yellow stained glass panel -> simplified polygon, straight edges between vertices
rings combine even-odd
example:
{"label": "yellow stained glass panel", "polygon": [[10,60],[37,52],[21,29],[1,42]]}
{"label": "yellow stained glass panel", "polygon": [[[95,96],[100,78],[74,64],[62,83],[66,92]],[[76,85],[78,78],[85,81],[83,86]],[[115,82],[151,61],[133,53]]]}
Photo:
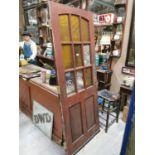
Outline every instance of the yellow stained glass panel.
{"label": "yellow stained glass panel", "polygon": [[70,41],[69,28],[68,15],[60,15],[59,17],[60,31],[60,36],[62,41]]}
{"label": "yellow stained glass panel", "polygon": [[91,68],[87,68],[84,70],[85,76],[85,81],[86,79],[85,84],[85,86],[86,88],[90,86],[91,84],[92,86],[92,79]]}
{"label": "yellow stained glass panel", "polygon": [[83,41],[89,41],[89,28],[88,21],[82,18],[81,21],[82,35]]}
{"label": "yellow stained glass panel", "polygon": [[81,50],[81,45],[74,45],[75,56],[76,66],[77,67],[82,66],[82,50],[81,52],[82,48]]}
{"label": "yellow stained glass panel", "polygon": [[77,16],[72,15],[71,18],[71,26],[72,40],[75,41],[80,41],[80,30],[79,21],[79,17]]}
{"label": "yellow stained glass panel", "polygon": [[71,50],[71,46],[69,45],[64,45],[62,46],[63,60],[65,69],[73,68],[72,54]]}

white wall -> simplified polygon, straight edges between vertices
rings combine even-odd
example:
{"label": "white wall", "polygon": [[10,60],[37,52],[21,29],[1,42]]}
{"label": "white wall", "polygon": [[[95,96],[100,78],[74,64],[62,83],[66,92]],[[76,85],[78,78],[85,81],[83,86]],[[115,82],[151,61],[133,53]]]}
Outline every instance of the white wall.
{"label": "white wall", "polygon": [[116,93],[119,92],[120,86],[122,82],[124,76],[128,76],[121,73],[121,71],[122,67],[125,66],[126,57],[127,51],[128,43],[130,28],[132,14],[133,4],[134,0],[128,0],[127,14],[124,33],[124,38],[122,48],[122,53],[120,58],[113,58],[112,67],[113,72],[112,76],[111,85],[111,91],[116,92]]}

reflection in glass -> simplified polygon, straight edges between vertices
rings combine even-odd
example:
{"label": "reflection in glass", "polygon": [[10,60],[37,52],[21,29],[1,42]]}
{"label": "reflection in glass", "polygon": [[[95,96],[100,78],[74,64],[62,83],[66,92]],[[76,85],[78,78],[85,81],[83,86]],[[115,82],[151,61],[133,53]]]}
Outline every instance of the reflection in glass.
{"label": "reflection in glass", "polygon": [[68,19],[68,15],[60,15],[59,18],[60,30],[60,34],[62,41],[70,41],[69,30],[69,24]]}
{"label": "reflection in glass", "polygon": [[63,45],[62,48],[63,60],[65,69],[73,68],[72,54],[71,50],[71,46],[69,45]]}
{"label": "reflection in glass", "polygon": [[81,22],[82,34],[83,41],[89,41],[89,28],[88,21],[84,19],[81,19]]}
{"label": "reflection in glass", "polygon": [[85,86],[86,88],[90,86],[91,84],[92,86],[92,79],[91,68],[87,68],[84,70],[85,78],[86,82],[85,80]]}
{"label": "reflection in glass", "polygon": [[82,45],[74,45],[75,56],[76,66],[77,67],[82,66],[82,54],[81,49],[82,51],[81,46]]}
{"label": "reflection in glass", "polygon": [[37,23],[37,14],[36,9],[31,9],[27,11],[28,13],[28,20],[30,25],[38,24]]}
{"label": "reflection in glass", "polygon": [[77,85],[77,89],[80,90],[84,88],[84,83],[83,76],[83,72],[81,71],[77,71],[76,74]]}
{"label": "reflection in glass", "polygon": [[83,46],[84,58],[84,65],[87,66],[85,65],[90,65],[90,46],[89,45],[85,45]]}
{"label": "reflection in glass", "polygon": [[40,15],[42,23],[48,25],[48,8],[42,8],[40,12]]}
{"label": "reflection in glass", "polygon": [[77,16],[73,16],[72,14],[71,19],[71,27],[72,37],[73,41],[80,41],[80,36],[79,23],[79,17]]}
{"label": "reflection in glass", "polygon": [[69,72],[65,74],[66,82],[66,90],[68,95],[74,93],[75,91],[75,87],[74,76],[73,72]]}
{"label": "reflection in glass", "polygon": [[120,7],[118,10],[118,15],[117,16],[121,17],[125,17],[125,8],[124,7]]}
{"label": "reflection in glass", "polygon": [[126,66],[131,67],[135,67],[135,21],[133,16],[132,23],[130,33],[129,41],[127,54],[126,61]]}

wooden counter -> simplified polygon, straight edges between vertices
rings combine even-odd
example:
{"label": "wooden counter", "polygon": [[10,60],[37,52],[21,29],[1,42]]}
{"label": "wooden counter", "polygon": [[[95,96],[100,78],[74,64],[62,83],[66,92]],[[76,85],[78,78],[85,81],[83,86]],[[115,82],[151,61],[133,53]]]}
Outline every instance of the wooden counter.
{"label": "wooden counter", "polygon": [[35,77],[37,78],[32,78],[30,81],[33,83],[38,85],[44,88],[45,89],[46,89],[51,92],[55,94],[56,95],[60,94],[60,90],[59,86],[53,86],[49,85],[48,81],[47,79],[46,83],[42,83],[41,78],[39,77]]}
{"label": "wooden counter", "polygon": [[32,105],[33,101],[36,101],[44,107],[50,111],[54,114],[53,127],[53,137],[52,137],[57,143],[61,144],[62,140],[62,121],[60,101],[59,99],[60,97],[59,95],[55,93],[57,87],[51,87],[44,84],[39,83],[39,79],[37,78],[35,78],[29,81],[30,94],[31,98],[31,103]]}
{"label": "wooden counter", "polygon": [[[62,120],[60,102],[59,97],[60,99],[59,92],[59,86],[50,86],[47,80],[47,83],[42,83],[41,78],[42,77],[31,78],[33,79],[27,80],[20,77],[19,82],[19,88],[20,92],[19,93],[20,107],[21,111],[22,111],[32,119],[33,115],[33,101],[36,101],[44,107],[50,111],[54,114],[53,127],[53,132],[52,137],[57,143],[61,144],[62,142]],[[31,71],[37,69],[43,69],[41,68],[33,65],[29,65],[24,67],[23,68],[26,70],[31,69]],[[20,71],[22,70],[22,66],[20,69]]]}

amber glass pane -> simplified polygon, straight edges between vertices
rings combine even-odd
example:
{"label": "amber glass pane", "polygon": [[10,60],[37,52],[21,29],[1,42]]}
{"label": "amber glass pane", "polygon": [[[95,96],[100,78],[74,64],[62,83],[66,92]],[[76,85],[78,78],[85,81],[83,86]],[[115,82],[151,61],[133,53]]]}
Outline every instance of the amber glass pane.
{"label": "amber glass pane", "polygon": [[71,46],[69,45],[63,45],[62,48],[63,60],[65,69],[73,68],[72,54],[71,50]]}
{"label": "amber glass pane", "polygon": [[77,88],[79,90],[83,89],[84,87],[83,73],[83,71],[79,70],[81,71],[77,71],[76,74]]}
{"label": "amber glass pane", "polygon": [[60,15],[59,17],[60,31],[61,40],[64,41],[70,41],[69,28],[68,15]]}
{"label": "amber glass pane", "polygon": [[82,66],[82,50],[81,52],[82,48],[81,50],[81,45],[74,45],[75,56],[76,66],[77,67]]}
{"label": "amber glass pane", "polygon": [[72,37],[73,41],[80,41],[80,32],[79,21],[79,17],[77,16],[73,16],[72,14],[71,19],[71,27]]}
{"label": "amber glass pane", "polygon": [[83,41],[89,41],[89,30],[88,21],[84,19],[81,19],[81,23],[82,33]]}
{"label": "amber glass pane", "polygon": [[90,65],[90,46],[89,45],[85,45],[83,46],[84,58],[84,65],[87,66],[85,65]]}
{"label": "amber glass pane", "polygon": [[69,72],[65,74],[66,82],[66,90],[68,95],[74,93],[75,91],[75,86],[74,77],[74,73],[73,72]]}
{"label": "amber glass pane", "polygon": [[92,79],[91,68],[86,68],[84,71],[85,78],[86,82],[85,80],[85,86],[88,87],[91,85],[92,85]]}

